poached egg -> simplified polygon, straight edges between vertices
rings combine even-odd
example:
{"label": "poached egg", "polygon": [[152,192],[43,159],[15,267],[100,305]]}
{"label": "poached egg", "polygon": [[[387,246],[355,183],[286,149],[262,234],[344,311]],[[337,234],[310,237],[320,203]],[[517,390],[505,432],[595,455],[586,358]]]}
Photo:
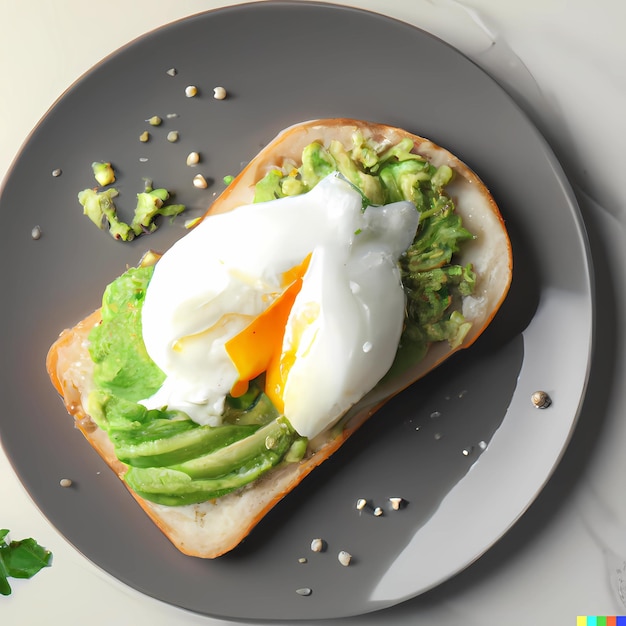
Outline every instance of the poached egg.
{"label": "poached egg", "polygon": [[311,439],[331,426],[381,379],[394,361],[404,321],[405,301],[397,260],[413,241],[420,215],[410,201],[363,208],[361,194],[336,172],[326,177],[307,194],[239,207],[230,212],[207,217],[159,259],[148,287],[142,313],[142,334],[148,354],[166,375],[165,382],[153,396],[142,401],[146,407],[180,409],[200,424],[220,425],[226,396],[245,393],[248,382],[265,372],[265,391],[280,413],[284,414],[300,435]]}

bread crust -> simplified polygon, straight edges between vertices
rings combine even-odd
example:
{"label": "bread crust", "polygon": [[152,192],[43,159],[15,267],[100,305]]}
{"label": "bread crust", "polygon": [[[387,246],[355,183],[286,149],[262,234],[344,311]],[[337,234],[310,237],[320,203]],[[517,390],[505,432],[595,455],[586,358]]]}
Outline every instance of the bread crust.
{"label": "bread crust", "polygon": [[[474,324],[461,345],[453,349],[445,342],[432,345],[424,359],[390,387],[380,386],[349,411],[342,431],[327,433],[311,441],[305,459],[275,469],[254,483],[214,501],[178,507],[169,507],[152,503],[129,491],[152,520],[178,549],[188,555],[205,558],[215,558],[235,548],[271,509],[321,463],[328,458],[388,399],[426,374],[455,352],[472,344],[489,324],[506,296],[512,276],[512,252],[503,219],[493,198],[479,177],[454,155],[424,138],[395,127],[349,119],[324,119],[294,125],[282,131],[247,165],[209,209],[205,215],[222,213],[252,202],[254,186],[270,169],[281,166],[286,159],[299,163],[303,148],[315,140],[327,145],[333,138],[350,147],[355,130],[378,142],[394,144],[407,137],[414,141],[414,151],[426,157],[437,166],[447,163],[456,173],[453,183],[447,187],[467,228],[478,236],[465,247],[458,261],[463,264],[473,262],[477,275],[476,293],[465,314]],[[92,422],[85,408],[86,399],[92,387],[88,340],[89,331],[101,320],[99,309],[72,328],[63,331],[48,353],[46,366],[51,380],[84,436],[115,473],[122,479],[127,467],[116,458],[109,437]]]}

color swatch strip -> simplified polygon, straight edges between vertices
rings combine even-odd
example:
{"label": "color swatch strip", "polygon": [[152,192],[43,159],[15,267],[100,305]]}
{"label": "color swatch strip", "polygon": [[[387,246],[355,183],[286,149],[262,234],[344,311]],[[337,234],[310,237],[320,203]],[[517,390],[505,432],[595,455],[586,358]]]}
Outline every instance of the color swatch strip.
{"label": "color swatch strip", "polygon": [[577,616],[576,626],[626,626],[626,616]]}

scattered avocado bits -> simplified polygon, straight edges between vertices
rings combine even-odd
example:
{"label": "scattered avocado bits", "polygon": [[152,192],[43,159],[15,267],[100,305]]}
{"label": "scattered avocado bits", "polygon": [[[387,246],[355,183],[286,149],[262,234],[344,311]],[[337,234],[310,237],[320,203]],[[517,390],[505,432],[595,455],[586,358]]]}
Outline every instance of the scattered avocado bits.
{"label": "scattered avocado bits", "polygon": [[[130,241],[143,234],[148,234],[153,232],[159,227],[155,221],[158,215],[173,217],[183,212],[186,207],[181,204],[167,204],[171,194],[164,188],[153,189],[150,183],[146,183],[145,191],[137,194],[137,200],[132,221],[128,224],[119,219],[114,199],[120,194],[114,186],[100,191],[91,188],[82,190],[78,194],[79,203],[83,206],[83,213],[101,230],[107,230],[115,240]],[[110,163],[93,162],[92,167],[95,178],[102,187],[112,184],[115,180],[115,173]]]}
{"label": "scattered avocado bits", "polygon": [[13,593],[8,578],[18,578],[27,579],[31,578],[43,568],[51,565],[52,553],[40,545],[33,539],[29,538],[18,541],[7,541],[9,529],[0,529],[0,594],[6,596]]}
{"label": "scattered avocado bits", "polygon": [[100,186],[104,187],[115,182],[115,176],[113,168],[111,163],[105,162],[92,162],[92,169],[96,180]]}

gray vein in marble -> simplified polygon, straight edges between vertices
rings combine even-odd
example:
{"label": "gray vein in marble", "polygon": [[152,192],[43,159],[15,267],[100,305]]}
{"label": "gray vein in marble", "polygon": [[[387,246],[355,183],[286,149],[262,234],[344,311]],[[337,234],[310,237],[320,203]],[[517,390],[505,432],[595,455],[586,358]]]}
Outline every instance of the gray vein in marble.
{"label": "gray vein in marble", "polygon": [[510,94],[517,101],[521,100],[529,105],[539,97],[545,97],[537,81],[519,55],[511,48],[490,18],[482,15],[480,11],[461,0],[428,0],[449,7],[451,11],[459,11],[465,14],[476,29],[484,34],[486,44],[481,48],[467,51],[474,61],[490,73]]}
{"label": "gray vein in marble", "polygon": [[[485,17],[474,5],[482,3],[478,0],[438,0],[445,4],[454,5],[465,10],[475,24],[493,39],[494,46],[468,55],[495,78],[521,106],[550,144],[570,180],[577,183],[594,202],[624,223],[626,219],[626,204],[615,180],[615,173],[626,166],[623,149],[615,137],[624,137],[626,126],[622,112],[626,102],[624,63],[626,59],[626,47],[615,48],[609,56],[597,52],[609,44],[603,40],[598,24],[582,0],[572,0],[567,7],[555,9],[560,19],[522,23],[512,30],[498,23],[496,14]],[[579,25],[583,23],[588,34],[584,42],[580,37]],[[541,45],[535,45],[535,40],[541,40]]]}
{"label": "gray vein in marble", "polygon": [[626,526],[620,519],[618,514],[608,502],[590,485],[586,484],[579,497],[578,506],[579,514],[588,534],[596,544],[603,555],[606,568],[606,573],[611,591],[622,609],[626,608]]}

